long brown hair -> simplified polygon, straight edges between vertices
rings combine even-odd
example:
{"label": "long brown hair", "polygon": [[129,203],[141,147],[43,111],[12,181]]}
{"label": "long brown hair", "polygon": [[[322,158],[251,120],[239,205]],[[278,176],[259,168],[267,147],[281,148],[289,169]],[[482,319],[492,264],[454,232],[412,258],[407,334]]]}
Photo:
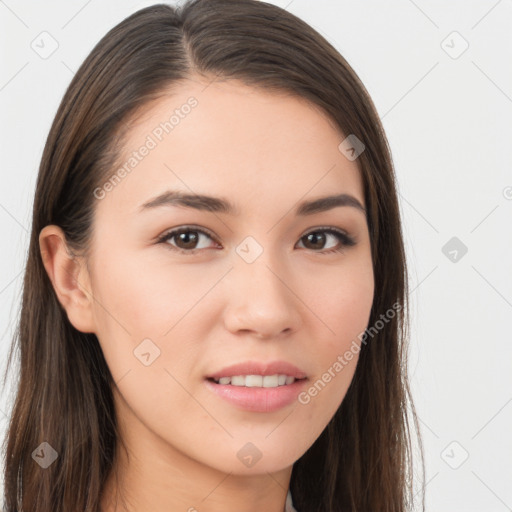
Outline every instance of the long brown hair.
{"label": "long brown hair", "polygon": [[[119,443],[112,390],[114,383],[95,334],[76,331],[58,300],[42,262],[38,239],[41,228],[54,223],[63,229],[71,251],[86,253],[90,241],[95,203],[93,190],[112,173],[129,120],[152,100],[197,72],[211,79],[238,79],[252,86],[305,98],[322,109],[346,136],[353,133],[366,147],[357,159],[363,177],[375,281],[375,294],[368,327],[377,325],[384,313],[399,304],[398,312],[362,344],[356,371],[344,400],[325,430],[293,467],[290,488],[298,512],[366,511],[403,512],[413,506],[413,455],[411,417],[418,437],[424,479],[423,447],[407,378],[408,296],[407,272],[393,164],[385,134],[369,94],[346,60],[327,41],[306,23],[281,8],[256,0],[189,0],[178,9],[161,3],[135,12],[108,32],[86,58],[65,93],[47,138],[36,184],[29,251],[24,278],[21,314],[11,349],[6,375],[16,354],[21,367],[15,400],[5,442],[5,512],[98,512],[104,482],[110,472]],[[46,441],[59,456],[46,470],[34,461],[33,453]]]}

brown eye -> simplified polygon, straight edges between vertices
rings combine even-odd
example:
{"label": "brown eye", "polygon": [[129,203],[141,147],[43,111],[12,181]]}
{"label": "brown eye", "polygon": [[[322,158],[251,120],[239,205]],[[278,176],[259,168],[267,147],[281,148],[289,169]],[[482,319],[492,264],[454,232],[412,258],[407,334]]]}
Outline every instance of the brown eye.
{"label": "brown eye", "polygon": [[192,231],[188,231],[184,232],[181,232],[172,236],[175,240],[176,245],[181,249],[196,249],[195,245],[199,242],[199,237],[198,232]]}
{"label": "brown eye", "polygon": [[324,233],[320,232],[314,232],[305,236],[304,239],[308,242],[305,244],[308,248],[315,249],[323,249],[327,237]]}
{"label": "brown eye", "polygon": [[[300,240],[305,240],[304,244],[306,248],[314,251],[324,253],[341,252],[346,247],[355,245],[355,241],[345,233],[331,228],[327,229],[317,229],[303,236]],[[326,251],[324,247],[329,238],[330,237],[337,239],[339,245],[329,246]]]}
{"label": "brown eye", "polygon": [[[158,241],[160,243],[165,243],[170,246],[170,248],[179,252],[188,253],[193,253],[200,249],[208,248],[208,244],[204,247],[197,247],[203,237],[212,240],[212,237],[206,232],[200,229],[184,228],[179,229],[169,232],[161,237]],[[170,241],[174,241],[174,243],[167,243]]]}

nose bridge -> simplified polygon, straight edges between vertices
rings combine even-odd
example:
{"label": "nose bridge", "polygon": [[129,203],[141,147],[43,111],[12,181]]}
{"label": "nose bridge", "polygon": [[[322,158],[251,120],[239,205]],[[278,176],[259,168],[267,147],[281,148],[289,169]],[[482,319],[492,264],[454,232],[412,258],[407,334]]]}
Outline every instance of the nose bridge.
{"label": "nose bridge", "polygon": [[234,257],[234,267],[230,274],[227,286],[228,300],[229,306],[226,320],[230,328],[256,331],[265,336],[276,336],[285,329],[296,329],[299,316],[297,309],[297,301],[287,280],[287,273],[281,256],[267,248],[264,248],[249,236],[236,249]]}

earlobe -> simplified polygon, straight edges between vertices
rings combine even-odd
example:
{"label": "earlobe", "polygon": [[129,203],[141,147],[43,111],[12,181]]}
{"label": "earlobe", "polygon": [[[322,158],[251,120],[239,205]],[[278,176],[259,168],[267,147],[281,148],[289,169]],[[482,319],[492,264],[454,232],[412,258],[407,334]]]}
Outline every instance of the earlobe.
{"label": "earlobe", "polygon": [[80,259],[71,254],[67,245],[65,235],[61,228],[55,225],[48,225],[41,230],[39,237],[39,245],[43,264],[59,301],[66,311],[69,320],[76,329],[85,332],[94,332],[93,311],[93,300],[89,277],[84,264]]}

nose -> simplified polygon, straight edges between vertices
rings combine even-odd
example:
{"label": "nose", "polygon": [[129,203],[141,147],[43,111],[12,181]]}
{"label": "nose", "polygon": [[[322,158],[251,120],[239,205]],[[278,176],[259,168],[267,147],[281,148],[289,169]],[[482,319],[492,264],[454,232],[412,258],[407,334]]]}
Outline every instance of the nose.
{"label": "nose", "polygon": [[250,264],[243,261],[237,261],[234,268],[226,277],[224,281],[224,292],[227,296],[224,314],[225,329],[235,334],[242,331],[251,333],[255,337],[262,339],[274,339],[298,330],[301,323],[301,317],[299,309],[301,302],[293,290],[293,284],[291,278],[281,265],[276,265],[262,255],[257,260]]}

